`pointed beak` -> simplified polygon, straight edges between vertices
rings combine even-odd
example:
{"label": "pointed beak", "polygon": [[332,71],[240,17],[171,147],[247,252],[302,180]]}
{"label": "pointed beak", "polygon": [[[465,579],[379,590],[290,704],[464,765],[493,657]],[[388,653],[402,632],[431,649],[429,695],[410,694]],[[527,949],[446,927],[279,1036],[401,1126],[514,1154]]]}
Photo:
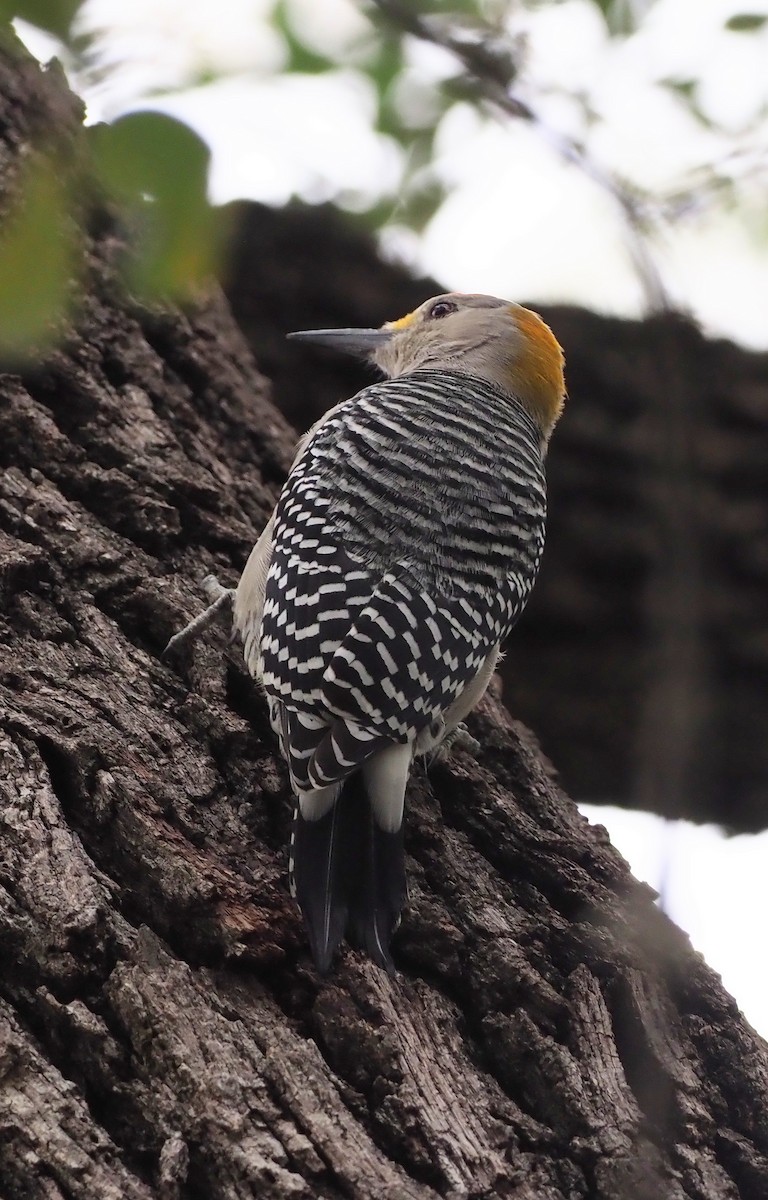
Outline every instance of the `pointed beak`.
{"label": "pointed beak", "polygon": [[322,329],[287,333],[288,338],[322,346],[345,353],[362,357],[366,357],[388,342],[392,336],[392,331],[385,329]]}

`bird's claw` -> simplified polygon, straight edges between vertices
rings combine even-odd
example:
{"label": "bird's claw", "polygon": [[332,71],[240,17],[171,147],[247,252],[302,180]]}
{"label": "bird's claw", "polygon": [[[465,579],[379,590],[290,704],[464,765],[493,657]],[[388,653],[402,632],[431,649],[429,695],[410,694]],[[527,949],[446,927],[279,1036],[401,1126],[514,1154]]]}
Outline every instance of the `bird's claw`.
{"label": "bird's claw", "polygon": [[469,733],[466,725],[462,722],[455,726],[443,739],[430,755],[428,761],[428,769],[444,760],[453,749],[462,748],[475,755],[480,749],[480,742]]}
{"label": "bird's claw", "polygon": [[209,601],[208,607],[171,638],[162,653],[161,657],[165,657],[172,651],[193,640],[205,630],[227,606],[233,604],[235,589],[222,587],[215,575],[209,574],[203,580],[201,586],[204,593]]}

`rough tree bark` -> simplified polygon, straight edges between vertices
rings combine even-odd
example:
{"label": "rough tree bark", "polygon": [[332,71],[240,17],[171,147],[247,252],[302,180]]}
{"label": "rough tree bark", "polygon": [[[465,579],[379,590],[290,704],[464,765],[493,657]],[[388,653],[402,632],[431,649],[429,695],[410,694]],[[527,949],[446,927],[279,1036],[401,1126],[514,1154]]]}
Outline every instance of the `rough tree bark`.
{"label": "rough tree bark", "polygon": [[[329,980],[316,977],[285,882],[290,800],[260,699],[221,629],[168,664],[159,658],[166,640],[200,605],[197,582],[209,569],[234,582],[289,463],[292,437],[222,300],[215,295],[190,315],[141,311],[120,299],[114,278],[115,242],[106,234],[91,246],[89,290],[76,333],[38,369],[0,379],[0,505],[2,837],[0,844],[0,1194],[8,1200],[204,1200],[256,1197],[514,1197],[518,1200],[730,1200],[768,1195],[768,1054],[716,977],[633,878],[600,827],[591,828],[560,789],[531,736],[490,697],[471,727],[483,745],[477,760],[461,751],[410,788],[407,842],[411,900],[395,945],[395,980],[347,950]],[[54,126],[72,138],[77,117],[57,73],[22,66],[5,52],[0,57],[0,135],[10,158]]]}

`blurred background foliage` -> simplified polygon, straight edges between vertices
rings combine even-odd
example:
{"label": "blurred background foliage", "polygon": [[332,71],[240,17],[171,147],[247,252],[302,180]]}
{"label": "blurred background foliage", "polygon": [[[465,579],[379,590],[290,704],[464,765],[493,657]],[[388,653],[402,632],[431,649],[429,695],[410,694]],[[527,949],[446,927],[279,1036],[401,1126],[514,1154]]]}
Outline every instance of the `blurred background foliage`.
{"label": "blurred background foliage", "polygon": [[[551,152],[585,172],[618,210],[649,309],[664,307],[668,300],[651,245],[660,228],[710,204],[742,207],[757,239],[768,237],[764,202],[755,203],[756,184],[762,198],[766,172],[765,132],[768,125],[768,90],[742,119],[724,125],[712,111],[702,79],[660,74],[656,82],[690,118],[713,134],[713,152],[655,188],[604,160],[596,133],[606,118],[591,89],[537,77],[537,63],[520,18],[532,11],[565,7],[561,0],[360,0],[330,32],[322,28],[322,3],[311,9],[292,0],[229,0],[228,7],[252,12],[253,40],[222,55],[214,29],[189,52],[179,54],[162,81],[141,82],[141,55],[152,58],[151,34],[141,32],[141,17],[116,25],[115,6],[95,0],[0,0],[0,18],[28,36],[31,27],[50,35],[49,51],[60,58],[76,91],[97,111],[100,96],[106,121],[93,125],[85,136],[89,174],[120,209],[132,233],[126,283],[138,297],[182,299],[194,293],[215,268],[222,241],[208,196],[209,150],[199,134],[175,116],[149,110],[163,98],[180,90],[212,88],[229,73],[279,77],[352,72],[364,80],[371,128],[392,147],[392,169],[362,192],[323,186],[319,198],[337,201],[377,234],[394,228],[420,234],[445,201],[451,182],[435,168],[437,137],[454,111],[470,107],[482,121],[526,122]],[[6,199],[0,251],[0,350],[7,359],[36,353],[53,339],[70,303],[77,242],[71,215],[77,172],[59,170],[55,148],[44,147]],[[653,14],[655,0],[583,0],[593,6],[609,38],[618,42],[636,37]],[[768,14],[745,1],[722,18],[723,38],[763,38]],[[121,76],[135,100],[110,113],[110,85]],[[157,35],[172,40],[171,26]]]}

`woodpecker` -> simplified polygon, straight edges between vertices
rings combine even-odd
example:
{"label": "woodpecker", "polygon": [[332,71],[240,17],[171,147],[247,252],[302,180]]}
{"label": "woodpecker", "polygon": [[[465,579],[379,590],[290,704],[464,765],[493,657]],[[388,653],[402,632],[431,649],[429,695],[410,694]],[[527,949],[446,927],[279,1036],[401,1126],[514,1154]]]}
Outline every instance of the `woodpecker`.
{"label": "woodpecker", "polygon": [[562,349],[539,315],[512,302],[484,295],[450,293],[431,298],[406,316],[375,329],[324,329],[293,333],[293,338],[365,357],[386,377],[329,410],[303,438],[272,516],[249,559],[234,596],[234,622],[249,670],[263,689],[297,802],[290,860],[291,889],[301,909],[316,966],[325,974],[344,936],[392,973],[390,942],[406,898],[403,834],[404,799],[413,760],[447,743],[487,689],[504,641],[523,610],[538,571],[545,533],[545,454],[565,399]]}

